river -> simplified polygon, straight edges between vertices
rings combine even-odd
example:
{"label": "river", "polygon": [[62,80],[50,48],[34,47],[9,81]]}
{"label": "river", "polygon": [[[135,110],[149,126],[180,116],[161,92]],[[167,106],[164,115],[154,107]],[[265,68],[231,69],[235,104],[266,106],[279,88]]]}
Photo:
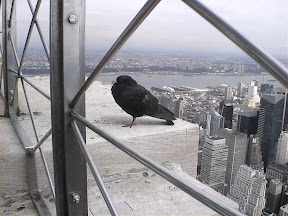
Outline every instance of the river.
{"label": "river", "polygon": [[[132,78],[136,80],[139,84],[149,89],[152,87],[175,86],[175,87],[186,86],[197,88],[202,88],[219,86],[222,84],[226,84],[232,87],[237,87],[238,82],[243,82],[247,87],[251,80],[258,80],[258,87],[263,83],[267,83],[272,84],[275,86],[280,86],[279,82],[275,81],[275,79],[270,75],[245,75],[241,76],[237,75],[228,75],[230,76],[222,75],[193,75],[189,76],[180,74],[175,75],[167,74],[152,74],[136,73],[132,73],[134,74],[129,74]],[[104,74],[100,74],[96,80],[102,81],[102,84],[111,84],[120,75],[110,74],[111,75]]]}

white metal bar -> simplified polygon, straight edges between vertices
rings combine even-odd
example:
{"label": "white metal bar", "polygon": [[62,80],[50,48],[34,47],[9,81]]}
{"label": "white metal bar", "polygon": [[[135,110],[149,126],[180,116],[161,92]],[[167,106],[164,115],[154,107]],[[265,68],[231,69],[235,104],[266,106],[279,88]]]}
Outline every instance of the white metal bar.
{"label": "white metal bar", "polygon": [[91,171],[95,180],[104,199],[111,214],[111,215],[115,216],[119,215],[117,210],[113,203],[112,199],[109,194],[102,179],[101,175],[98,170],[87,148],[86,149],[86,144],[83,138],[75,121],[72,121],[71,123],[72,127],[77,139],[83,153]]}
{"label": "white metal bar", "polygon": [[52,133],[52,128],[50,128],[50,130],[44,135],[46,136],[43,136],[41,140],[37,143],[38,144],[34,146],[31,152],[32,153],[34,153],[39,147],[40,149],[40,147]]}
{"label": "white metal bar", "polygon": [[84,84],[83,84],[81,88],[77,93],[70,104],[71,108],[75,107],[78,101],[86,91],[93,82],[97,75],[102,72],[102,71],[108,63],[115,55],[130,37],[145,19],[152,11],[157,5],[160,1],[161,0],[148,0],[147,2],[138,13],[123,32],[104,57],[99,63],[95,69],[91,74]]}
{"label": "white metal bar", "polygon": [[35,10],[33,14],[29,29],[27,37],[25,43],[24,47],[23,52],[20,63],[18,70],[20,71],[23,65],[26,53],[30,40],[32,33],[36,18],[38,14],[42,0],[38,0],[36,6]]}
{"label": "white metal bar", "polygon": [[[42,31],[40,27],[40,25],[36,17],[35,21],[38,32],[43,46],[48,60],[50,64],[50,55],[49,50],[45,42],[45,40],[43,36]],[[32,4],[30,0],[27,0],[28,3],[31,11],[32,15],[34,14],[34,10]]]}
{"label": "white metal bar", "polygon": [[[34,118],[33,114],[28,98],[23,80],[22,78],[21,81],[25,98],[27,105],[30,116],[31,121],[35,135],[37,143],[39,143],[39,137],[38,132],[36,127]],[[55,191],[51,176],[49,170],[44,154],[41,149],[41,147],[39,147],[40,152],[44,167],[48,180],[52,193],[53,191],[53,195],[55,198]]]}

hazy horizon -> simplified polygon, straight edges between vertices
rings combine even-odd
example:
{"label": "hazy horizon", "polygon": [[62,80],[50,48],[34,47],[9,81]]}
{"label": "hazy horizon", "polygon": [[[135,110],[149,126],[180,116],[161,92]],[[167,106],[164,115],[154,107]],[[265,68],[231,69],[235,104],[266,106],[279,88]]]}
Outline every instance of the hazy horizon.
{"label": "hazy horizon", "polygon": [[[122,49],[130,51],[140,51],[170,52],[189,53],[240,55],[244,55],[244,52],[185,4],[181,1],[169,0],[162,0],[146,19],[127,42]],[[288,32],[288,15],[287,11],[288,5],[288,0],[257,0],[252,1],[244,0],[200,0],[204,4],[215,12],[222,18],[259,47],[276,57],[287,58]],[[108,50],[115,41],[146,2],[143,0],[124,0],[120,1],[112,0],[102,1],[86,0],[86,47],[90,49],[101,50]],[[18,48],[24,45],[25,39],[20,38],[19,33],[27,34],[31,19],[31,12],[26,2],[21,1],[17,2],[18,18],[17,37]],[[50,1],[43,1],[39,11],[38,19],[47,42],[49,37],[49,7]],[[31,47],[40,47],[40,40],[34,27]],[[33,0],[34,6],[37,1]]]}

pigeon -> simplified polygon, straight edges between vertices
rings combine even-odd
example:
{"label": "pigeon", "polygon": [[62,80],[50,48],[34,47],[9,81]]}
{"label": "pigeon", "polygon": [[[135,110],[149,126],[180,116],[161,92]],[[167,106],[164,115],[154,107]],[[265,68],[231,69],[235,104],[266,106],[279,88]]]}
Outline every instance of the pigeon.
{"label": "pigeon", "polygon": [[175,115],[166,108],[158,103],[158,101],[156,97],[152,95],[149,91],[142,86],[138,84],[134,79],[127,75],[122,75],[116,78],[116,83],[112,86],[111,91],[116,103],[127,113],[133,117],[132,123],[124,126],[132,128],[137,117],[140,117],[145,115],[161,119],[166,120],[168,125],[175,125],[171,120],[176,120]]}

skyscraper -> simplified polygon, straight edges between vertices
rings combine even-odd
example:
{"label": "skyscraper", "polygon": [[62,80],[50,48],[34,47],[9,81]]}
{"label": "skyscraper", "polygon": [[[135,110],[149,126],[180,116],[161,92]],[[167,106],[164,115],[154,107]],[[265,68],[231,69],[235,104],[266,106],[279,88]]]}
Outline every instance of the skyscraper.
{"label": "skyscraper", "polygon": [[262,154],[260,145],[258,136],[253,134],[249,136],[247,151],[246,158],[246,164],[254,169],[262,169],[264,166],[262,159]]}
{"label": "skyscraper", "polygon": [[217,136],[217,132],[220,128],[224,128],[224,121],[225,121],[224,117],[219,114],[218,112],[214,111],[209,111],[211,112],[207,114],[207,120],[206,135],[209,136]]}
{"label": "skyscraper", "polygon": [[273,88],[274,86],[271,84],[262,84],[260,89],[260,93],[263,94],[263,93],[266,94],[272,94]]}
{"label": "skyscraper", "polygon": [[251,80],[248,86],[248,96],[253,97],[257,96],[258,87],[256,82],[253,80],[252,82]]}
{"label": "skyscraper", "polygon": [[282,183],[287,184],[288,182],[288,164],[283,164],[285,165],[278,164],[274,161],[273,161],[269,163],[266,169],[266,173],[265,175],[267,180],[274,179],[279,179]]}
{"label": "skyscraper", "polygon": [[268,165],[266,171],[266,179],[271,179],[275,178],[280,180],[283,184],[287,184],[288,178],[288,146],[287,148],[288,142],[287,135],[287,131],[282,131],[278,140],[277,150],[276,157],[275,161],[271,161]]}
{"label": "skyscraper", "polygon": [[225,100],[232,100],[233,98],[233,92],[231,87],[227,86],[225,89]]}
{"label": "skyscraper", "polygon": [[233,104],[229,101],[222,100],[220,103],[220,111],[221,115],[225,118],[224,123],[224,128],[230,128],[231,130],[232,126],[233,112]]}
{"label": "skyscraper", "polygon": [[205,137],[205,143],[202,150],[201,173],[200,172],[202,184],[203,183],[207,185],[208,185],[215,190],[223,194],[224,190],[224,186],[227,160],[228,150],[227,146],[225,144],[225,139],[224,139],[220,137]]}
{"label": "skyscraper", "polygon": [[177,118],[183,119],[184,106],[184,102],[182,97],[178,98],[175,102],[175,109],[174,113]]}
{"label": "skyscraper", "polygon": [[258,94],[258,90],[257,81],[253,80],[254,81],[250,81],[248,88],[248,93],[245,98],[246,98],[245,104],[246,104],[250,107],[257,107],[258,103],[259,105],[260,99],[260,98]]}
{"label": "skyscraper", "polygon": [[237,174],[234,182],[231,186],[230,193],[226,196],[233,200],[239,204],[239,211],[250,216],[260,216],[265,205],[265,198],[266,182],[265,177],[263,171],[255,170],[250,167],[246,165],[241,165]]}
{"label": "skyscraper", "polygon": [[258,119],[258,115],[259,111],[255,109],[252,109],[249,111],[239,113],[237,125],[237,131],[247,134],[247,136],[250,136],[252,134],[257,134]]}
{"label": "skyscraper", "polygon": [[270,162],[276,159],[276,155],[278,143],[278,139],[282,130],[283,113],[284,105],[284,94],[264,94],[261,99],[260,106],[259,118],[258,123],[258,134],[260,141],[260,145],[261,145],[264,164],[265,169]]}
{"label": "skyscraper", "polygon": [[276,155],[276,163],[283,165],[286,165],[284,164],[288,163],[288,136],[287,131],[282,131],[278,140],[277,152]]}
{"label": "skyscraper", "polygon": [[243,95],[244,87],[245,87],[244,83],[239,82],[238,84],[237,95],[239,98],[243,96],[244,94]]}
{"label": "skyscraper", "polygon": [[281,198],[282,188],[283,185],[279,179],[272,179],[269,183],[269,187],[267,191],[267,197],[265,207],[265,212],[270,213],[270,214],[273,213],[277,214],[279,211]]}
{"label": "skyscraper", "polygon": [[224,195],[225,195],[229,192],[230,186],[234,181],[234,179],[241,165],[245,164],[246,151],[247,147],[247,135],[230,129],[225,128],[223,129],[219,129],[218,132],[218,136],[222,137],[226,139],[226,144],[228,147],[228,152],[227,167],[226,171],[225,182],[228,186],[225,188]]}

